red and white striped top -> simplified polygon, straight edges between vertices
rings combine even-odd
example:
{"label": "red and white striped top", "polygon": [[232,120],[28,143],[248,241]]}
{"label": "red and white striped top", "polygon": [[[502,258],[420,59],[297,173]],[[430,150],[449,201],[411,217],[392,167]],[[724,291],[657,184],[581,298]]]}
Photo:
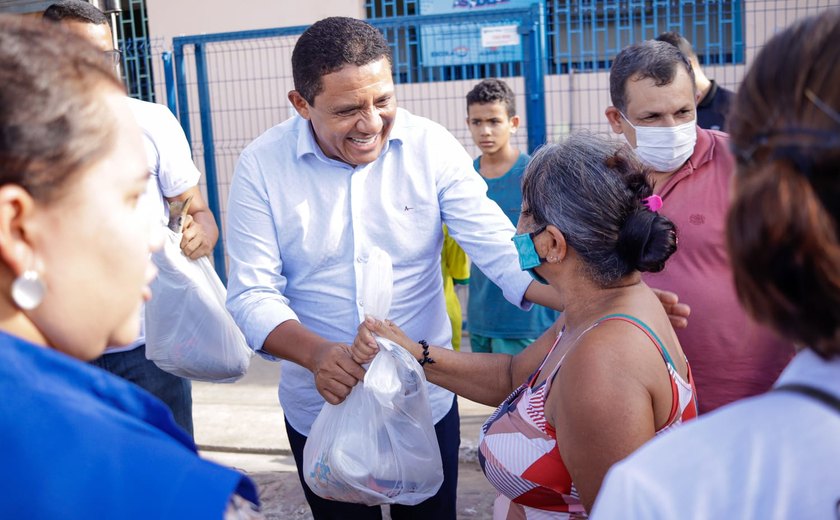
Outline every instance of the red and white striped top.
{"label": "red and white striped top", "polygon": [[[514,519],[537,520],[586,518],[586,513],[558,449],[555,429],[545,421],[545,402],[553,379],[562,364],[562,359],[542,384],[533,386],[549,357],[562,336],[562,332],[541,365],[531,377],[508,397],[483,425],[478,458],[487,478],[499,492],[494,508],[494,519]],[[615,314],[599,319],[587,332],[604,321],[619,320],[632,324],[644,332],[658,348],[667,366],[671,381],[673,403],[671,412],[665,426],[656,431],[656,436],[697,415],[696,397],[690,367],[687,382],[678,374],[668,353],[661,342],[647,325],[632,316]]]}

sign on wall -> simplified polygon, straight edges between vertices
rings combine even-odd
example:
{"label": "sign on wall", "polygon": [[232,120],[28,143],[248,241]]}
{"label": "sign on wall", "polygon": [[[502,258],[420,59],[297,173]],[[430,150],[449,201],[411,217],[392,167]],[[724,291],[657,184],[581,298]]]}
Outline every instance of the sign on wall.
{"label": "sign on wall", "polygon": [[[522,60],[522,51],[518,20],[495,20],[484,22],[470,22],[433,25],[421,27],[421,57],[423,66],[439,66],[490,63]],[[475,14],[490,13],[498,10],[530,7],[534,2],[542,5],[543,0],[420,0],[420,15],[474,12]]]}

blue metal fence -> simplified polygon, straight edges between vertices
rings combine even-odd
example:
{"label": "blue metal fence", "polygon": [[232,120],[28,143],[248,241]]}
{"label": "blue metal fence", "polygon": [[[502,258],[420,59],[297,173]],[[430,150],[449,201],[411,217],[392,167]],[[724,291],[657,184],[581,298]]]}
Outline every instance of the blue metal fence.
{"label": "blue metal fence", "polygon": [[553,0],[547,6],[547,42],[551,53],[549,69],[551,73],[564,73],[572,69],[594,71],[608,69],[612,59],[622,48],[636,41],[654,38],[662,32],[677,31],[694,43],[701,63],[742,63],[744,59],[744,44],[742,36],[743,17],[742,0],[700,0],[694,1],[648,0],[566,1]]}
{"label": "blue metal fence", "polygon": [[121,0],[121,13],[117,27],[119,38],[119,47],[122,52],[122,68],[123,78],[130,96],[142,100],[154,102],[155,98],[154,80],[152,74],[152,58],[156,53],[148,36],[147,19],[145,4],[145,0]]}
{"label": "blue metal fence", "polygon": [[[248,142],[271,125],[291,115],[284,94],[293,88],[291,70],[277,68],[277,61],[288,62],[295,41],[306,26],[174,38],[169,71],[165,74],[174,78],[177,93],[177,114],[206,176],[208,204],[220,222],[224,222],[226,195],[236,157]],[[426,107],[432,104],[437,105],[452,95],[441,82],[469,80],[471,82],[487,75],[521,75],[527,92],[524,119],[527,121],[526,146],[531,150],[546,140],[545,97],[543,93],[543,36],[541,30],[543,12],[535,6],[525,9],[502,10],[477,16],[472,14],[417,16],[376,19],[370,22],[380,29],[390,42],[394,56],[394,79],[400,104],[418,113],[429,114]],[[446,25],[452,27],[461,24],[490,24],[513,20],[524,51],[510,60],[475,65],[426,65],[423,60],[421,28]],[[214,264],[222,279],[225,280],[224,242],[220,240],[214,251]],[[280,113],[271,121],[256,113],[267,109]],[[457,112],[465,112],[462,106],[465,90],[457,97]],[[166,92],[171,104],[171,91]],[[424,85],[418,92],[416,85]],[[199,136],[194,129],[200,128]]]}
{"label": "blue metal fence", "polygon": [[[514,144],[530,151],[543,142],[558,140],[575,128],[608,131],[602,110],[609,105],[608,70],[614,56],[627,44],[674,29],[692,40],[706,72],[724,86],[735,89],[752,54],[776,28],[833,3],[826,0],[813,0],[805,7],[776,6],[771,3],[736,0],[548,0],[520,9],[469,9],[462,13],[439,15],[418,15],[421,0],[367,0],[365,6],[370,22],[382,31],[393,50],[393,74],[400,106],[444,124],[471,152],[475,152],[466,124],[465,95],[480,78],[503,77],[512,85],[524,122]],[[293,88],[290,60],[292,48],[305,27],[282,28],[181,37],[174,38],[172,53],[163,55],[167,104],[177,113],[192,146],[196,163],[205,173],[209,205],[223,228],[227,195],[236,159],[243,148],[260,133],[294,113],[285,95]],[[486,27],[514,28],[505,35],[511,40],[507,49],[496,48],[475,36]],[[213,257],[218,273],[225,280],[224,241],[220,240]],[[429,38],[446,38],[451,51]],[[751,28],[752,49],[745,38],[745,26]],[[478,53],[479,58],[465,63],[463,56]],[[481,40],[482,50],[469,49]],[[436,54],[429,52],[433,42]]]}
{"label": "blue metal fence", "polygon": [[[282,77],[266,72],[275,52],[258,66],[243,70],[238,58],[243,54],[261,55],[266,50],[279,51],[286,50],[289,56],[294,42],[306,27],[294,27],[174,38],[172,57],[165,76],[174,78],[177,96],[171,96],[171,90],[167,91],[170,108],[177,113],[188,140],[193,146],[193,152],[204,171],[206,180],[208,204],[220,225],[224,226],[225,202],[235,159],[248,142],[272,124],[263,118],[250,118],[254,110],[264,110],[266,106],[276,102],[276,96],[265,96],[265,80],[277,83],[277,88],[291,77],[291,72]],[[222,281],[226,282],[226,263],[222,233],[213,253],[214,266]],[[200,139],[195,138],[193,130],[196,118],[200,129]],[[221,91],[211,95],[211,83]],[[197,99],[198,111],[190,103],[190,99]],[[274,123],[291,115],[287,113],[280,116]],[[231,42],[241,42],[237,47],[230,47]],[[172,103],[177,98],[177,109]]]}
{"label": "blue metal fence", "polygon": [[[527,142],[529,151],[545,142],[545,105],[543,81],[544,50],[541,27],[543,13],[538,4],[533,4],[530,8],[497,10],[490,13],[466,13],[439,15],[419,15],[374,19],[368,21],[380,29],[391,44],[394,60],[394,80],[397,85],[406,84],[466,80],[479,80],[486,77],[502,77],[523,76],[526,85],[527,97],[525,119],[528,123]],[[452,45],[456,46],[471,39],[470,31],[477,26],[493,26],[499,22],[514,23],[521,41],[519,54],[509,59],[502,59],[481,63],[430,64],[424,63],[422,29],[445,26],[451,36],[455,34]]]}

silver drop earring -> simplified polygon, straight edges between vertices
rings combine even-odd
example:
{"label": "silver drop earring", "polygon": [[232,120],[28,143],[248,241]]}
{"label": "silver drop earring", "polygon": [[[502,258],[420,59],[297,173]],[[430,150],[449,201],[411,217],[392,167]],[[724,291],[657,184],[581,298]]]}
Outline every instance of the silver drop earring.
{"label": "silver drop earring", "polygon": [[38,273],[36,271],[29,269],[15,279],[11,287],[11,295],[13,300],[18,307],[24,310],[33,310],[41,304],[45,295],[46,288]]}

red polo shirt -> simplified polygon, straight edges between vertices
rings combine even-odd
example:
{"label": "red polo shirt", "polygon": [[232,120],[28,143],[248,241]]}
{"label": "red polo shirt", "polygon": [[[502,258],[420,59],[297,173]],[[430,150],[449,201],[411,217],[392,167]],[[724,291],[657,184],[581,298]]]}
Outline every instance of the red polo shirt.
{"label": "red polo shirt", "polygon": [[661,273],[646,273],[643,278],[649,286],[675,292],[692,310],[687,328],[677,331],[681,345],[690,362],[697,389],[700,412],[705,413],[736,400],[767,391],[794,354],[793,346],[765,327],[760,326],[747,316],[737,300],[725,244],[725,222],[730,199],[730,185],[734,164],[728,145],[728,134],[698,128],[695,150],[689,160],[670,178],[656,190],[664,202],[661,213],[673,221],[677,228],[678,248]]}

